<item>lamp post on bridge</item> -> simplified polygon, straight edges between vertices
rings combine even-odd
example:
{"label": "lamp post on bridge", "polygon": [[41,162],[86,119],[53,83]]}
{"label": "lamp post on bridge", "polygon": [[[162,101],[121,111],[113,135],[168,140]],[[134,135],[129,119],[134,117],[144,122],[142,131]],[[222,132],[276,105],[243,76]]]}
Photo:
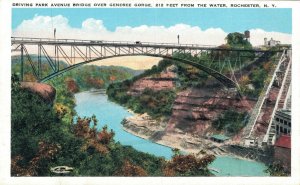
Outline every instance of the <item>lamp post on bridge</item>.
{"label": "lamp post on bridge", "polygon": [[[55,54],[55,58],[54,58],[56,66],[55,65],[55,70],[59,71],[59,65],[58,58],[57,54],[58,54],[57,50],[57,46],[55,43],[54,48]],[[56,28],[54,28],[54,39],[56,42]]]}

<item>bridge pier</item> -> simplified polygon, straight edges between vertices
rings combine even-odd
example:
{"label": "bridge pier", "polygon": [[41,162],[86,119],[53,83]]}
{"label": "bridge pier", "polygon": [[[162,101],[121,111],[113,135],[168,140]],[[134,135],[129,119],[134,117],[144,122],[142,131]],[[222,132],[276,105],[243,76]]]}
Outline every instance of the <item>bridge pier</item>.
{"label": "bridge pier", "polygon": [[25,80],[24,79],[24,46],[25,45],[21,44],[21,75],[20,73],[21,81]]}
{"label": "bridge pier", "polygon": [[41,44],[38,44],[38,78],[42,77],[41,76]]}

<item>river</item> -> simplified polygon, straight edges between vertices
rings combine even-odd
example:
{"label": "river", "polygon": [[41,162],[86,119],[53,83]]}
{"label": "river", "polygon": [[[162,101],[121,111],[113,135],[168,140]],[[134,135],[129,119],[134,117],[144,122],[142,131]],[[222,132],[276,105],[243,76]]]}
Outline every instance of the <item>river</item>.
{"label": "river", "polygon": [[[76,105],[75,110],[77,111],[78,115],[82,117],[86,116],[89,117],[94,114],[99,121],[98,125],[99,129],[105,125],[107,125],[109,129],[113,129],[115,133],[116,133],[114,139],[124,145],[129,145],[140,151],[145,152],[152,154],[156,156],[161,156],[167,159],[171,159],[172,153],[171,148],[157,144],[152,142],[133,135],[127,132],[122,129],[121,121],[126,117],[131,116],[131,114],[123,107],[119,105],[108,100],[107,95],[103,93],[91,92],[86,92],[75,93]],[[210,167],[219,171],[220,172],[212,172],[217,176],[267,176],[268,174],[264,172],[265,166],[264,164],[258,162],[240,159],[227,156],[218,156],[214,162],[210,166]]]}

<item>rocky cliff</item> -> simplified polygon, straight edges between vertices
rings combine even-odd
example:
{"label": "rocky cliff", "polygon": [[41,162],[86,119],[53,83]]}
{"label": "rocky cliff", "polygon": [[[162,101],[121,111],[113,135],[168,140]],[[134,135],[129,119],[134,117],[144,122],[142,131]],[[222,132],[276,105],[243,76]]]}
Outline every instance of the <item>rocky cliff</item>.
{"label": "rocky cliff", "polygon": [[[187,133],[197,136],[204,137],[212,135],[214,133],[220,133],[220,131],[216,131],[212,126],[212,122],[220,117],[225,111],[230,110],[241,113],[246,112],[250,113],[256,102],[256,100],[249,99],[245,97],[241,99],[238,95],[237,91],[233,89],[225,89],[217,80],[210,78],[209,82],[206,83],[201,86],[188,87],[187,89],[183,89],[178,78],[177,69],[173,64],[161,72],[160,73],[145,77],[135,81],[130,87],[126,94],[138,96],[147,88],[155,91],[166,90],[172,90],[176,89],[177,91],[175,100],[172,106],[172,113],[167,119],[164,129],[164,134],[171,133],[169,134],[180,133],[182,134]],[[132,127],[128,127],[131,124],[125,124],[124,127],[137,133],[142,133],[149,136],[153,135],[155,130],[162,130],[162,128],[155,128],[148,125],[139,123],[138,126]],[[232,139],[235,140],[239,140],[239,134]],[[127,119],[128,122],[135,122]],[[150,131],[148,128],[154,128]],[[146,119],[146,121],[150,119]]]}
{"label": "rocky cliff", "polygon": [[234,110],[238,112],[242,112],[246,111],[250,112],[255,104],[255,101],[246,98],[242,99],[237,98],[236,93],[229,90],[218,88],[207,88],[190,88],[184,91],[177,93],[177,96],[173,106],[173,111],[168,123],[168,132],[172,132],[177,128],[185,132],[192,133],[196,135],[202,136],[209,135],[214,131],[211,126],[212,121],[219,117],[224,111],[229,110]]}
{"label": "rocky cliff", "polygon": [[38,95],[43,98],[44,101],[48,103],[49,103],[53,102],[55,98],[56,92],[55,88],[47,84],[35,82],[21,82],[20,87]]}
{"label": "rocky cliff", "polygon": [[165,69],[165,70],[158,74],[152,75],[151,76],[142,78],[134,82],[130,89],[127,93],[130,95],[139,95],[147,88],[151,89],[152,90],[157,91],[169,89],[174,89],[176,86],[177,75],[176,72],[176,67],[174,66],[170,66]]}

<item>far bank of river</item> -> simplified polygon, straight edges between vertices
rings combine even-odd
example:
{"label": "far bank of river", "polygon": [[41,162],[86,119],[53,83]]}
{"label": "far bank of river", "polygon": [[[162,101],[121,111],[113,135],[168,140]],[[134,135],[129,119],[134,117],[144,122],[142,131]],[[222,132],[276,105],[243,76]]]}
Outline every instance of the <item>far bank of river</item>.
{"label": "far bank of river", "polygon": [[[115,103],[109,101],[106,94],[102,92],[83,92],[75,94],[76,104],[75,110],[77,111],[78,115],[82,117],[95,115],[99,121],[99,128],[103,127],[106,123],[109,129],[113,129],[116,134],[114,139],[124,145],[129,145],[140,151],[145,152],[152,154],[156,156],[165,157],[166,159],[170,159],[172,155],[172,151],[171,148],[154,143],[148,140],[143,139],[127,132],[122,128],[121,121],[126,117],[133,115],[123,107]],[[263,171],[267,168],[264,164],[258,162],[236,158],[228,156],[217,156],[216,160],[210,165],[210,167],[219,171],[219,173],[213,172],[216,176],[267,176],[269,175]]]}

